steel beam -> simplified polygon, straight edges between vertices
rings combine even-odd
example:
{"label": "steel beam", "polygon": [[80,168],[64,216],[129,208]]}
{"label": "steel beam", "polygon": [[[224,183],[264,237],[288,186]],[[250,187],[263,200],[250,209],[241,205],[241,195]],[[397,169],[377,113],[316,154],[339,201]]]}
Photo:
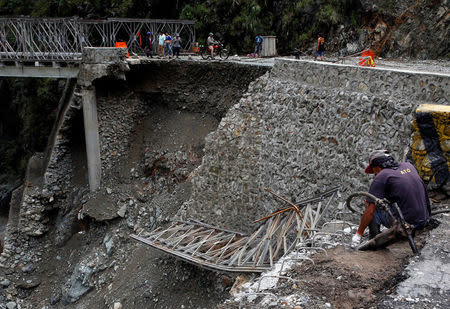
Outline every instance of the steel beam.
{"label": "steel beam", "polygon": [[78,76],[79,68],[77,67],[60,67],[32,66],[0,66],[0,77],[22,77],[45,78],[75,78]]}

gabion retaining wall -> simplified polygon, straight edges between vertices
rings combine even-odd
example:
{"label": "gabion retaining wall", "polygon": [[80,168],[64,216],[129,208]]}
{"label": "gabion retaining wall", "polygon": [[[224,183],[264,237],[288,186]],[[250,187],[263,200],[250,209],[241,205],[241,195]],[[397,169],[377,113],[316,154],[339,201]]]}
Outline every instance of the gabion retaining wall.
{"label": "gabion retaining wall", "polygon": [[240,101],[230,109],[219,125],[218,129],[207,137],[203,161],[193,177],[193,195],[180,214],[210,222],[216,225],[248,232],[255,228],[252,221],[286,205],[276,201],[263,190],[267,187],[295,201],[310,197],[336,185],[341,186],[343,192],[366,189],[371,178],[363,173],[369,152],[376,148],[388,148],[399,161],[404,159],[409,148],[413,113],[418,104],[426,103],[449,104],[450,75],[417,73],[404,71],[357,67],[345,65],[317,63],[308,61],[277,60],[273,70],[252,83]]}

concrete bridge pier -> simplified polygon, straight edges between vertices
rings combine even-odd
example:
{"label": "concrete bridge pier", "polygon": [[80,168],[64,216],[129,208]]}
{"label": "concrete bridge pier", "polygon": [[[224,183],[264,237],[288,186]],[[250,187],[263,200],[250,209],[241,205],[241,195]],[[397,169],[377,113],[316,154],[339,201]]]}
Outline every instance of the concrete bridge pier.
{"label": "concrete bridge pier", "polygon": [[127,51],[125,48],[84,48],[77,84],[81,87],[83,110],[85,137],[90,192],[99,189],[101,182],[101,159],[100,144],[99,127],[97,113],[97,108],[96,91],[94,81],[105,77],[125,80],[125,71],[130,70],[125,58]]}
{"label": "concrete bridge pier", "polygon": [[99,130],[97,114],[97,106],[95,85],[90,87],[83,87],[81,91],[82,95],[83,112],[84,124],[85,138],[88,168],[89,186],[91,191],[94,191],[98,189],[100,185],[101,175],[101,164],[100,147]]}

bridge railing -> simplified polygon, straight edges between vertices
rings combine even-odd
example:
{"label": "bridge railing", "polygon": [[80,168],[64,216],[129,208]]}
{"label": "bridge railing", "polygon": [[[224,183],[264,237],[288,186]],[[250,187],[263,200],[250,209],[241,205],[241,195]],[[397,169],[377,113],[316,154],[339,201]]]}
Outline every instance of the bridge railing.
{"label": "bridge railing", "polygon": [[152,32],[152,38],[154,49],[158,43],[157,38],[159,31],[168,32],[173,35],[178,32],[182,40],[182,48],[187,49],[195,39],[195,22],[187,20],[134,19],[113,18],[102,20],[86,20],[70,18],[0,18],[0,61],[14,61],[25,62],[29,61],[74,62],[80,62],[83,47],[113,47],[117,41],[125,41],[130,52],[138,54],[143,52],[143,44],[148,31]]}

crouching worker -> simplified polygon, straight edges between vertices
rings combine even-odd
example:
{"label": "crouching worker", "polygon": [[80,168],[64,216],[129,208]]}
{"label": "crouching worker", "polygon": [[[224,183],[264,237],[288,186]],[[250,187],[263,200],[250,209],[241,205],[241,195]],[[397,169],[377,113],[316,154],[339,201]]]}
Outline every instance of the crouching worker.
{"label": "crouching worker", "polygon": [[[406,222],[412,226],[414,230],[423,228],[427,222],[430,214],[430,205],[427,192],[420,176],[412,164],[405,162],[400,163],[395,161],[393,157],[385,150],[375,150],[370,154],[369,163],[364,172],[368,174],[376,174],[368,192],[381,200],[385,198],[391,203],[397,203],[403,215]],[[389,229],[392,225],[389,215],[384,211],[377,207],[373,200],[365,200],[366,207],[361,219],[359,227],[356,233],[352,238],[352,247],[356,247],[360,244],[362,235],[367,227],[369,227],[369,238],[373,239],[380,231],[381,224]]]}

